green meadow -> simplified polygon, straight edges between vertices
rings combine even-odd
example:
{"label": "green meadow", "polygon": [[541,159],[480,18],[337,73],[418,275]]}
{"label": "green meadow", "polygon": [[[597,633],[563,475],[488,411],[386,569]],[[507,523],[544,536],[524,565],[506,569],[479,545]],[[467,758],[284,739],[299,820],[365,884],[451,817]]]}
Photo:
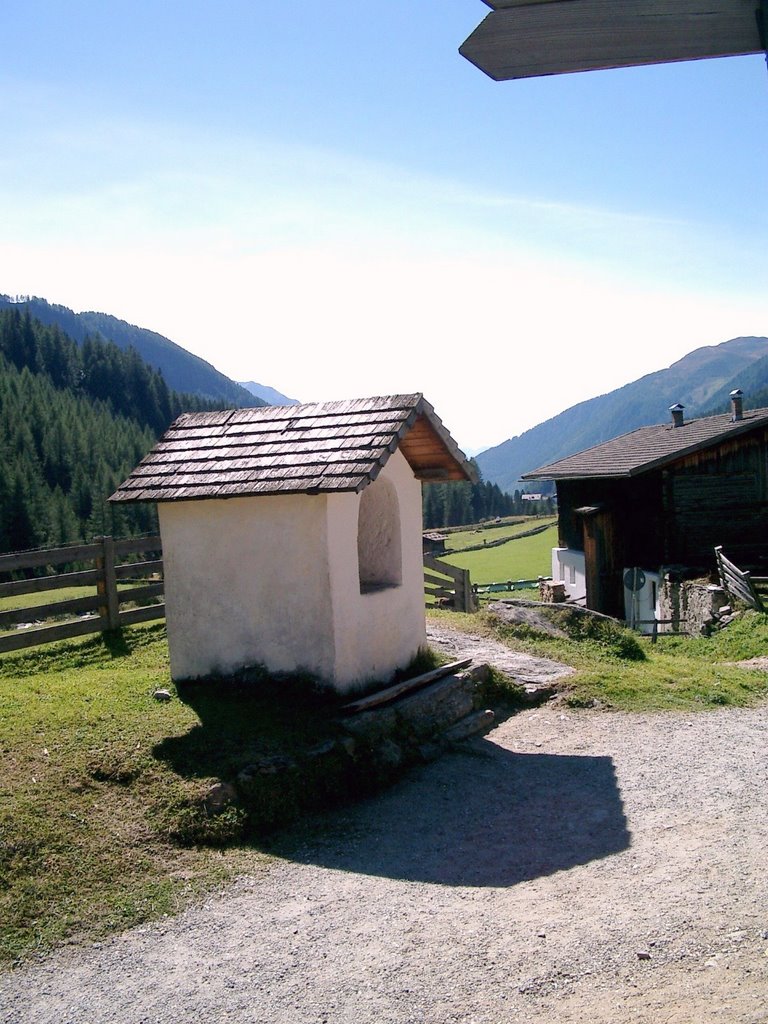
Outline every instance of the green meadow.
{"label": "green meadow", "polygon": [[[534,526],[536,521],[529,520],[524,526],[518,525],[480,533],[469,531],[450,535],[448,545],[452,549],[440,557],[451,564],[470,571],[472,582],[479,584],[502,582],[510,580],[533,579],[551,574],[551,549],[557,545],[558,537],[557,525],[553,522],[544,532],[532,536],[516,537],[520,533]],[[468,551],[461,549],[470,544],[482,544],[484,538],[493,539],[503,536],[514,538],[501,545]]]}

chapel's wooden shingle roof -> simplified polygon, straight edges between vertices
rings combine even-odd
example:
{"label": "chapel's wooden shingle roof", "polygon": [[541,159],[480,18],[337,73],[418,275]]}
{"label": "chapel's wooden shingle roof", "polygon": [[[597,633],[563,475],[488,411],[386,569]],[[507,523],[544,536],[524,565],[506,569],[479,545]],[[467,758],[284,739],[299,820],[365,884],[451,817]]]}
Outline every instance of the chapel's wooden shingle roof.
{"label": "chapel's wooden shingle roof", "polygon": [[172,501],[276,494],[360,491],[373,481],[394,451],[400,448],[417,478],[425,481],[474,480],[474,470],[421,393],[288,406],[275,406],[181,415],[113,495],[111,501]]}
{"label": "chapel's wooden shingle roof", "polygon": [[744,413],[742,419],[733,421],[730,413],[692,420],[676,427],[671,423],[643,427],[563,459],[524,474],[522,479],[560,480],[590,478],[623,478],[632,477],[662,467],[683,457],[761,427],[768,427],[768,409],[756,409]]}

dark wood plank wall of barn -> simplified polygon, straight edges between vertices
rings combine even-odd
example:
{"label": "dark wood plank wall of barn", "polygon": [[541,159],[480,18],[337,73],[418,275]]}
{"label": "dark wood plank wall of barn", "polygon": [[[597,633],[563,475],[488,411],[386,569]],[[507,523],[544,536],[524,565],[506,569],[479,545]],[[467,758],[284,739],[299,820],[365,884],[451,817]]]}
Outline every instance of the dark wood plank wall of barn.
{"label": "dark wood plank wall of barn", "polygon": [[768,555],[768,433],[765,429],[750,435],[724,442],[706,451],[690,455],[671,466],[664,475],[664,501],[668,552],[664,561],[709,568],[714,565],[713,546],[721,544],[729,558],[744,566],[759,565],[763,556]]}
{"label": "dark wood plank wall of barn", "polygon": [[559,545],[584,551],[583,517],[576,512],[579,507],[603,505],[613,516],[614,542],[618,545],[623,565],[652,567],[664,562],[663,497],[661,473],[654,472],[632,479],[615,480],[595,479],[557,482],[557,492],[559,516]]}
{"label": "dark wood plank wall of barn", "polygon": [[557,481],[560,546],[584,551],[583,517],[575,511],[580,507],[601,505],[613,513],[615,541],[622,553],[624,565],[654,569],[664,565],[679,565],[707,570],[714,567],[714,546],[722,544],[728,557],[745,566],[759,566],[768,555],[768,429],[737,438],[683,458],[661,470],[648,472],[629,479],[589,479]]}

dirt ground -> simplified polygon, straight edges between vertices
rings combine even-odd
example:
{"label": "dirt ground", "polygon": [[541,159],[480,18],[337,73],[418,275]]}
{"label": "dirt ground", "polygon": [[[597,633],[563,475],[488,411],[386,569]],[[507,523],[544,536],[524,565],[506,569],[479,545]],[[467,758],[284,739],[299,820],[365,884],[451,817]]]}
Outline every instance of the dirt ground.
{"label": "dirt ground", "polygon": [[767,708],[688,714],[627,714],[567,709],[554,702],[515,716],[373,799],[295,829],[278,840],[275,862],[183,914],[88,947],[72,947],[0,976],[0,1019],[6,1024],[98,1024],[109,1022],[171,1024],[201,1020],[288,1024],[493,1024],[512,1021],[687,1024],[691,1022],[768,1023],[768,768],[766,752]]}

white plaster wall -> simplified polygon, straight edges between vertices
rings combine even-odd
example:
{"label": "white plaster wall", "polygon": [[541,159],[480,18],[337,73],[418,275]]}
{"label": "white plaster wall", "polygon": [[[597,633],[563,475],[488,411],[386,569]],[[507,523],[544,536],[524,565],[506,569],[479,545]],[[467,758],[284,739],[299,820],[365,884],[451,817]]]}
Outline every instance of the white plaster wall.
{"label": "white plaster wall", "polygon": [[345,693],[373,679],[387,681],[398,668],[405,667],[426,641],[421,533],[421,487],[400,451],[393,454],[379,476],[393,483],[400,520],[401,584],[361,594],[357,543],[360,494],[272,496],[168,503],[158,505],[165,569],[165,594],[172,677],[177,680],[233,671],[257,662],[278,673],[306,669]]}
{"label": "white plaster wall", "polygon": [[303,667],[326,679],[334,673],[333,617],[329,593],[326,528],[328,499],[323,495],[293,495],[167,503],[158,505],[163,548],[168,632],[173,679],[182,679],[229,672],[248,664],[261,663],[276,671],[294,671]]}
{"label": "white plaster wall", "polygon": [[341,692],[347,692],[372,680],[388,680],[397,669],[405,667],[426,642],[422,545],[422,519],[421,486],[401,452],[397,451],[391,456],[379,477],[391,481],[395,488],[400,514],[402,567],[400,585],[360,594],[357,552],[357,527],[360,496],[349,494],[331,495],[328,507],[329,563],[332,567],[331,587],[336,647],[335,685]]}
{"label": "white plaster wall", "polygon": [[[645,577],[644,587],[636,591],[632,591],[625,585],[624,590],[625,620],[634,628],[644,634],[651,634],[654,626],[648,620],[659,618],[659,600],[661,577],[659,573],[643,570]],[[632,570],[624,569],[622,573],[625,577],[627,572]]]}
{"label": "white plaster wall", "polygon": [[565,586],[566,597],[571,600],[578,600],[586,597],[586,580],[585,557],[583,552],[567,548],[552,548],[552,578],[554,582],[562,582]]}

